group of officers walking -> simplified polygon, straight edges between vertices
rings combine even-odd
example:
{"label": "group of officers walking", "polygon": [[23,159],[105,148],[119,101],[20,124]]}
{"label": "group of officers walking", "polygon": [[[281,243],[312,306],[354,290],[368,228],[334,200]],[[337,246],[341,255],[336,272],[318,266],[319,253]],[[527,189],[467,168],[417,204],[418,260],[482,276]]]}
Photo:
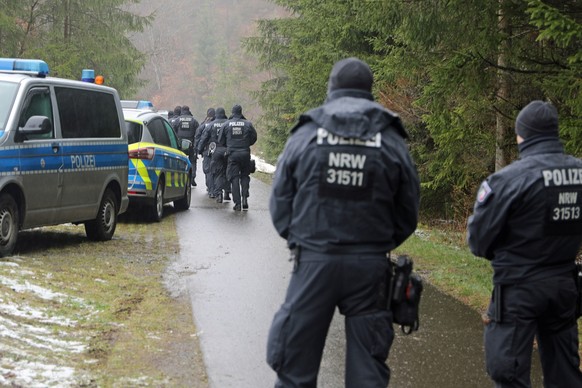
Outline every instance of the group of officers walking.
{"label": "group of officers walking", "polygon": [[243,115],[241,106],[237,104],[232,107],[231,116],[227,118],[225,109],[221,107],[208,109],[205,119],[200,123],[195,119],[187,106],[177,106],[169,116],[169,120],[179,138],[192,141],[192,147],[189,151],[189,158],[192,164],[192,185],[196,186],[197,157],[202,156],[203,169],[208,196],[214,199],[219,203],[232,199],[234,203],[233,211],[248,210],[250,175],[254,170],[251,158],[250,147],[257,141],[257,133],[252,123]]}

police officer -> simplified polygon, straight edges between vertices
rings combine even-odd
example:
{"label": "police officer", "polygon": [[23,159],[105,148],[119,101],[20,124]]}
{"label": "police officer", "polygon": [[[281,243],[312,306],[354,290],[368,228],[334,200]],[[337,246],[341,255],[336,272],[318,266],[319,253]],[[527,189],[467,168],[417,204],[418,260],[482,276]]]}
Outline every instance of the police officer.
{"label": "police officer", "polygon": [[215,119],[215,109],[210,107],[207,111],[207,116],[200,126],[198,128],[196,132],[196,147],[197,151],[203,158],[203,171],[205,175],[205,181],[208,195],[211,199],[215,197],[214,192],[214,185],[212,179],[212,175],[210,169],[211,156],[209,152],[209,141],[203,144],[201,140],[206,136],[211,126],[211,122]]}
{"label": "police officer", "polygon": [[178,137],[181,139],[187,139],[192,142],[192,146],[188,151],[189,159],[192,164],[192,171],[191,182],[192,186],[196,186],[195,177],[196,179],[197,155],[194,147],[196,131],[199,125],[198,121],[193,116],[188,106],[185,105],[181,107],[181,113],[174,121],[174,128]]}
{"label": "police officer", "polygon": [[243,116],[241,106],[237,104],[232,107],[232,114],[230,119],[223,124],[221,131],[224,132],[220,135],[225,137],[225,142],[227,149],[228,161],[226,175],[227,179],[230,183],[231,191],[233,195],[233,200],[235,204],[233,209],[240,212],[242,204],[242,209],[248,210],[248,202],[250,181],[251,165],[251,158],[250,147],[257,141],[257,133],[252,123]]}
{"label": "police officer", "polygon": [[494,289],[487,313],[483,318],[486,324],[484,339],[487,372],[498,387],[531,387],[530,376],[532,349],[535,336],[539,347],[545,387],[582,387],[582,374],[579,368],[578,335],[575,310],[577,291],[574,277],[576,256],[582,244],[582,160],[566,155],[559,139],[557,110],[551,103],[533,100],[519,112],[515,125],[520,159],[490,176],[481,184],[474,207],[474,211],[468,222],[468,243],[473,254],[490,260],[494,271],[493,279]]}
{"label": "police officer", "polygon": [[221,129],[222,125],[227,119],[224,108],[220,107],[216,109],[216,117],[210,124],[209,130],[204,132],[200,141],[204,148],[207,144],[211,150],[210,173],[212,174],[213,194],[216,198],[216,203],[222,203],[224,197],[223,190],[229,191],[227,185],[226,175],[227,157],[226,139],[224,136],[220,136],[222,132]]}
{"label": "police officer", "polygon": [[380,291],[389,280],[387,253],[403,243],[416,228],[419,202],[419,180],[405,141],[407,134],[398,116],[374,101],[372,94],[373,75],[368,65],[357,58],[346,58],[334,64],[329,78],[327,99],[324,104],[303,114],[293,129],[277,165],[270,200],[270,211],[273,223],[279,235],[286,239],[295,262],[285,300],[273,319],[268,338],[267,362],[277,373],[276,387],[315,387],[327,332],[336,307],[344,315],[347,347],[345,379],[345,387],[387,387],[390,375],[386,360],[393,340],[392,313],[386,309],[386,299]]}
{"label": "police officer", "polygon": [[181,114],[182,108],[182,107],[178,105],[178,106],[175,107],[173,111],[173,116],[171,120],[169,120],[170,123],[174,129],[174,130],[177,134],[178,129],[177,124],[179,121],[178,119],[182,113]]}

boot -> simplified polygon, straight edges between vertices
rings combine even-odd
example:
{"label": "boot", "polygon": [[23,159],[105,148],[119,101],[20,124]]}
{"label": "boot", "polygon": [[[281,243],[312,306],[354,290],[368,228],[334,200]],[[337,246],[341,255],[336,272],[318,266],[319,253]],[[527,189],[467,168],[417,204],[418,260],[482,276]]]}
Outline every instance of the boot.
{"label": "boot", "polygon": [[223,203],[223,194],[221,193],[217,195],[216,198],[216,202],[219,203]]}
{"label": "boot", "polygon": [[233,207],[234,212],[235,211],[241,211],[241,205],[237,204]]}
{"label": "boot", "polygon": [[231,199],[230,194],[229,192],[225,192],[224,199],[226,201],[230,201]]}
{"label": "boot", "polygon": [[248,206],[247,197],[242,197],[242,209],[248,209]]}

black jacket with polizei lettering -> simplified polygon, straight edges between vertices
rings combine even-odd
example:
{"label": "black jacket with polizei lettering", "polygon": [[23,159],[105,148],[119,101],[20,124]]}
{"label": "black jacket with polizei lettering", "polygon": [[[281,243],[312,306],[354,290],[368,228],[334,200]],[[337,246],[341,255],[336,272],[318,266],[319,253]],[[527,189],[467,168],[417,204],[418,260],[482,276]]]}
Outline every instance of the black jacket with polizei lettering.
{"label": "black jacket with polizei lettering", "polygon": [[397,247],[413,233],[417,225],[419,201],[419,178],[405,142],[406,132],[397,116],[373,100],[370,93],[356,90],[340,89],[330,93],[325,104],[302,115],[294,128],[278,161],[270,199],[270,211],[273,223],[278,233],[286,239],[290,247],[297,246],[323,253],[386,253]]}
{"label": "black jacket with polizei lettering", "polygon": [[219,142],[226,145],[229,153],[237,151],[246,151],[250,152],[250,148],[257,140],[257,134],[256,130],[251,122],[240,115],[233,115],[230,119],[224,122],[220,130]]}
{"label": "black jacket with polizei lettering", "polygon": [[573,271],[576,257],[582,243],[582,160],[565,154],[561,143],[557,137],[534,137],[520,144],[520,159],[491,175],[483,182],[479,191],[472,216],[468,219],[468,244],[474,255],[491,260],[494,271],[493,280],[495,284],[510,284],[562,275]]}
{"label": "black jacket with polizei lettering", "polygon": [[215,142],[216,145],[225,147],[226,143],[224,138],[221,139],[222,143],[219,140],[220,131],[222,126],[225,121],[227,121],[227,117],[223,115],[224,116],[217,115],[217,117],[213,120],[208,123],[208,128],[202,131],[202,134],[199,141],[199,153],[202,153],[204,149],[208,147],[210,143]]}

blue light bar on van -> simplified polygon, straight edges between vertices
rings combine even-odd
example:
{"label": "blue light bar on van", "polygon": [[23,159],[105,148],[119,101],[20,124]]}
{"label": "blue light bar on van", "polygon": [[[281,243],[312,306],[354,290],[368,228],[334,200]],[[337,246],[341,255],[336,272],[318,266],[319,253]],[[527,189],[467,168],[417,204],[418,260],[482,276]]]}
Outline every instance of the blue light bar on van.
{"label": "blue light bar on van", "polygon": [[18,71],[25,72],[34,73],[41,77],[46,77],[49,73],[49,68],[47,63],[41,60],[31,59],[0,58],[0,70]]}
{"label": "blue light bar on van", "polygon": [[82,75],[81,80],[85,82],[95,83],[95,73],[93,69],[83,69],[82,71]]}

